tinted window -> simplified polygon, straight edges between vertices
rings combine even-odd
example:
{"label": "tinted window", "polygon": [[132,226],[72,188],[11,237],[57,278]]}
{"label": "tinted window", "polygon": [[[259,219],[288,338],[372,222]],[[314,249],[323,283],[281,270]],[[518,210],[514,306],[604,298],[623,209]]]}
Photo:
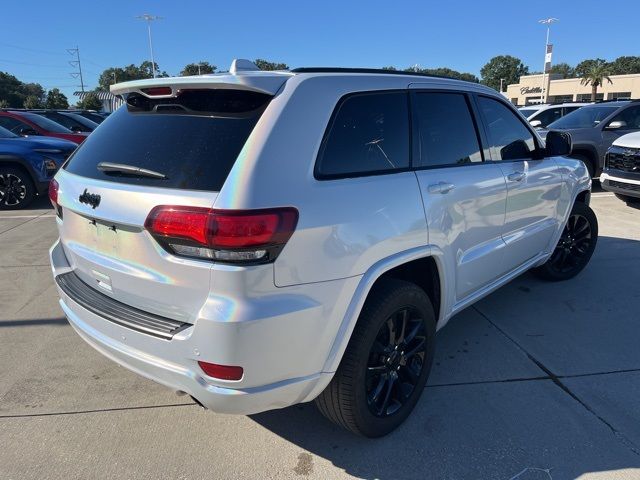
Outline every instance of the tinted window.
{"label": "tinted window", "polygon": [[533,114],[538,110],[535,109],[519,109],[520,113],[526,118],[527,118]]}
{"label": "tinted window", "polygon": [[627,108],[614,117],[611,121],[619,121],[624,123],[622,129],[640,129],[640,106],[634,106]]}
{"label": "tinted window", "polygon": [[72,133],[70,130],[59,124],[49,119],[33,113],[24,112],[19,114],[22,116],[44,130],[55,133]]}
{"label": "tinted window", "polygon": [[0,126],[11,131],[12,132],[17,133],[20,129],[24,127],[31,128],[30,126],[11,117],[5,116],[0,116]]}
{"label": "tinted window", "polygon": [[493,160],[509,160],[531,158],[532,153],[535,149],[535,142],[532,134],[525,126],[518,116],[510,109],[501,102],[490,98],[481,96],[478,100],[481,111],[484,118],[491,148],[492,156]]}
{"label": "tinted window", "polygon": [[407,98],[407,93],[376,93],[349,96],[340,103],[323,144],[316,168],[316,173],[321,177],[389,171],[409,167],[409,128]]}
{"label": "tinted window", "polygon": [[563,129],[586,128],[594,127],[618,109],[617,106],[594,105],[592,106],[584,106],[566,115],[548,126],[551,129]]}
{"label": "tinted window", "polygon": [[540,127],[544,128],[545,127],[554,121],[562,117],[562,111],[561,107],[555,107],[557,108],[552,108],[545,110],[541,112],[537,115],[530,119],[530,121],[537,120],[541,122]]}
{"label": "tinted window", "polygon": [[417,166],[430,166],[463,164],[482,161],[482,157],[475,128],[466,98],[463,94],[449,93],[416,93],[413,97],[413,105],[415,114],[418,148],[419,153],[417,162]]}
{"label": "tinted window", "polygon": [[5,128],[0,126],[0,138],[17,138],[18,136],[9,130]]}
{"label": "tinted window", "polygon": [[[65,168],[72,173],[101,180],[140,185],[180,189],[219,191],[250,134],[267,105],[271,97],[260,93],[230,90],[186,90],[178,98],[154,100],[134,95],[129,96],[126,104],[111,115],[86,139]],[[148,178],[100,171],[97,167],[100,162],[119,163],[144,168],[164,174],[166,179]]]}

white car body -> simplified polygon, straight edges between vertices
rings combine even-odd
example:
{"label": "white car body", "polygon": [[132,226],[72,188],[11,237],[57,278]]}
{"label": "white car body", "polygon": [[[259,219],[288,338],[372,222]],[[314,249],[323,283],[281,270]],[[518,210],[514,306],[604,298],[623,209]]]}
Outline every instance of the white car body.
{"label": "white car body", "polygon": [[[50,251],[53,274],[58,281],[61,308],[78,334],[101,353],[131,370],[178,391],[187,392],[212,411],[245,415],[312,400],[327,386],[338,367],[370,288],[383,273],[408,262],[428,258],[438,269],[437,328],[442,328],[453,315],[527,270],[543,263],[551,255],[575,201],[588,201],[591,181],[582,162],[562,157],[490,162],[491,148],[482,150],[488,161],[452,168],[408,169],[394,173],[325,180],[314,178],[314,165],[334,109],[343,96],[359,92],[392,91],[402,92],[443,91],[491,97],[517,112],[499,93],[481,85],[447,79],[394,74],[331,71],[263,72],[237,70],[233,73],[191,77],[150,79],[113,85],[113,93],[139,92],[143,88],[161,87],[255,91],[273,95],[219,191],[174,190],[86,178],[63,169],[55,176],[59,186],[56,202],[63,214],[57,221],[60,237]],[[249,210],[293,205],[299,212],[297,228],[274,263],[244,266],[181,257],[163,250],[144,227],[150,211],[158,205],[182,205],[229,210]],[[62,275],[72,273],[113,308],[123,305],[183,324],[171,338],[162,338],[110,321],[78,302],[61,283]],[[242,366],[244,373],[240,380],[212,379],[198,365],[198,361]],[[89,142],[119,116],[117,111],[92,133]],[[87,204],[87,192],[96,196],[99,208]],[[538,145],[543,145],[535,130],[528,128]]]}
{"label": "white car body", "polygon": [[[603,189],[610,191],[629,199],[637,199],[636,202],[640,201],[640,132],[635,132],[621,136],[614,141],[605,156],[605,163],[603,171],[600,176],[600,179]],[[616,157],[614,162],[612,156]]]}

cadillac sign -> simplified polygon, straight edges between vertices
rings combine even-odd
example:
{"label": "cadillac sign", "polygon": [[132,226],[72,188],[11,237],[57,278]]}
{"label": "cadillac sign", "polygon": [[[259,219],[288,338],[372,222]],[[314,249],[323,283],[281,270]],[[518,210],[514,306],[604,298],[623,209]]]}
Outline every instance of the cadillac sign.
{"label": "cadillac sign", "polygon": [[529,94],[542,94],[544,90],[540,87],[531,87],[525,86],[527,87],[521,87],[520,91],[522,95]]}

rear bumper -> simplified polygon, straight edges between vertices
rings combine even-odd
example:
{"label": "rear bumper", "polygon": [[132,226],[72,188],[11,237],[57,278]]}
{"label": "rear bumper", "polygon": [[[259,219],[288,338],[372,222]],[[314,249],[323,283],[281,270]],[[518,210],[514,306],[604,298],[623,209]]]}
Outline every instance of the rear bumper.
{"label": "rear bumper", "polygon": [[[184,391],[198,400],[203,406],[216,412],[235,414],[251,414],[312,400],[325,388],[333,376],[333,372],[323,372],[322,367],[335,336],[335,328],[329,328],[332,323],[330,318],[322,317],[323,308],[300,306],[301,310],[295,316],[291,313],[243,322],[221,318],[216,321],[200,317],[195,324],[178,332],[169,340],[148,335],[107,320],[77,303],[58,286],[61,307],[72,326],[83,339],[102,354],[130,370],[174,390]],[[247,365],[243,379],[235,382],[215,379],[204,374],[198,365],[198,360],[229,365]],[[49,250],[54,277],[73,270],[59,241]],[[292,350],[288,351],[270,341],[276,335],[285,337]],[[294,375],[303,371],[300,366],[319,353],[319,357],[305,368],[310,374]],[[318,331],[315,316],[320,316],[327,328],[325,332]],[[300,349],[307,351],[307,355],[301,355]],[[295,328],[296,323],[304,329]]]}

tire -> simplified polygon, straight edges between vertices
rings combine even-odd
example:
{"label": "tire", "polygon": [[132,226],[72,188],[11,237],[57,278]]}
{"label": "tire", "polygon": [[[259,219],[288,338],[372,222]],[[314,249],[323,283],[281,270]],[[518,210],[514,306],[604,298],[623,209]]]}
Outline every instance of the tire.
{"label": "tire", "polygon": [[33,200],[36,193],[34,185],[29,175],[24,171],[18,168],[10,167],[0,167],[0,210],[15,210],[27,207]]}
{"label": "tire", "polygon": [[627,203],[631,204],[640,203],[640,198],[636,197],[634,197],[622,194],[615,193],[615,196],[619,199]]}
{"label": "tire", "polygon": [[340,365],[332,381],[316,400],[316,404],[323,415],[333,422],[354,433],[370,438],[383,436],[394,430],[408,417],[422,394],[432,365],[435,342],[436,321],[433,306],[427,294],[413,283],[394,279],[384,279],[376,284],[368,296]]}
{"label": "tire", "polygon": [[569,156],[571,158],[582,161],[585,165],[588,171],[590,178],[594,179],[595,173],[595,167],[594,163],[590,158],[585,155],[581,154],[573,154]]}
{"label": "tire", "polygon": [[580,202],[576,202],[573,207],[562,233],[560,240],[553,253],[546,263],[532,270],[534,274],[546,280],[557,281],[567,280],[574,277],[586,267],[596,247],[598,235],[598,224],[596,216],[590,207]]}

